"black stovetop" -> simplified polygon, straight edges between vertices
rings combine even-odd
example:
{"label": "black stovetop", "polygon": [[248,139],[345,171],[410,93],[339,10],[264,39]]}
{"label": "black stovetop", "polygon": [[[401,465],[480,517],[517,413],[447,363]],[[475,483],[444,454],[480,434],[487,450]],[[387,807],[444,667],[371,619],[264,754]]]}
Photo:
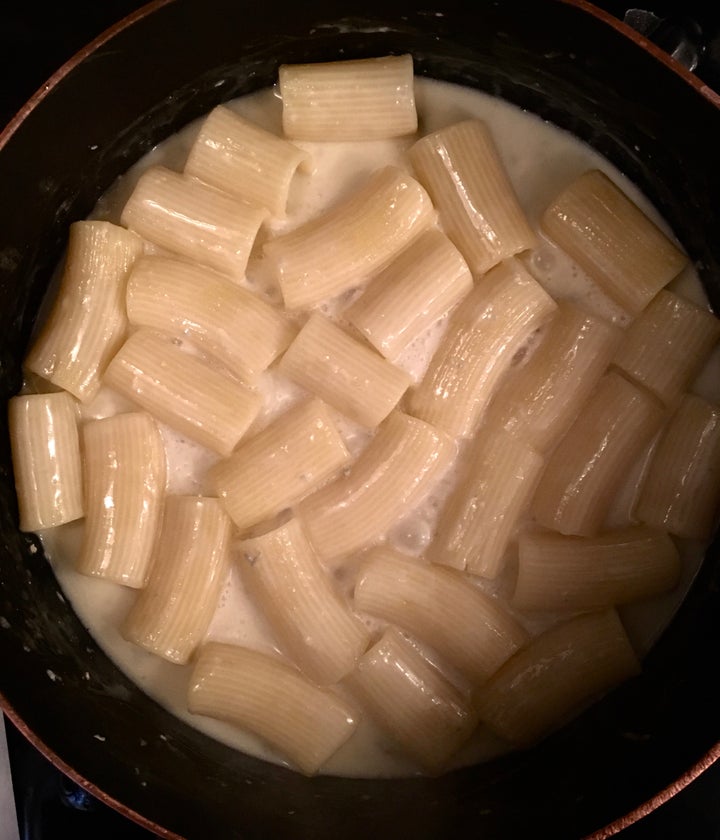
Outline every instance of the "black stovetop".
{"label": "black stovetop", "polygon": [[[144,4],[138,0],[63,0],[48,5],[44,0],[4,0],[0,8],[0,129],[24,103],[65,61],[111,24]],[[96,840],[147,840],[155,836],[90,795],[66,776],[38,752],[10,722],[6,721],[11,764],[21,840]],[[720,3],[704,0],[656,0],[638,5],[652,14],[639,17],[647,33],[670,52],[684,39],[690,53],[698,52],[697,76],[720,92]],[[720,840],[720,760],[675,797],[639,822],[620,833],[621,840]],[[596,4],[622,19],[630,9],[631,3],[612,0],[596,0]]]}

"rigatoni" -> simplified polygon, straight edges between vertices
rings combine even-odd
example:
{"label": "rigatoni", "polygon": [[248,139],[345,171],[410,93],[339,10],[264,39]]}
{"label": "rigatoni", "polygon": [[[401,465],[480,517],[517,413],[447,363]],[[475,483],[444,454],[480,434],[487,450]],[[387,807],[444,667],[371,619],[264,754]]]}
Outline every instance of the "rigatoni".
{"label": "rigatoni", "polygon": [[330,141],[366,140],[396,137],[413,133],[418,129],[414,95],[413,60],[411,54],[375,58],[306,64],[291,64],[281,65],[278,72],[279,86],[283,107],[283,132],[287,137],[304,140]]}
{"label": "rigatoni", "polygon": [[534,492],[544,463],[542,456],[526,443],[502,430],[489,428],[481,431],[470,453],[458,484],[440,512],[435,538],[427,554],[433,562],[449,566],[488,578],[495,578],[503,570],[506,550],[516,528],[520,515],[525,511]]}
{"label": "rigatoni", "polygon": [[699,371],[714,346],[720,338],[720,320],[711,312],[680,296],[662,289],[629,327],[613,361],[615,365],[657,395],[667,405],[691,384],[692,379]]}
{"label": "rigatoni", "polygon": [[608,365],[622,337],[620,329],[566,301],[558,301],[558,310],[528,362],[508,375],[489,407],[486,419],[487,424],[500,426],[541,452],[550,450],[565,433]]}
{"label": "rigatoni", "polygon": [[156,544],[150,576],[146,587],[142,589],[122,625],[121,632],[126,639],[174,663],[186,663],[203,639],[216,608],[220,594],[230,571],[229,542],[232,524],[216,498],[170,495],[166,497],[161,531]]}
{"label": "rigatoni", "polygon": [[324,213],[288,233],[269,240],[264,244],[264,254],[279,283],[286,308],[293,310],[309,308],[365,282],[376,272],[382,269],[417,235],[434,223],[436,214],[431,201],[424,188],[408,174],[397,167],[389,166],[376,171],[359,189]]}
{"label": "rigatoni", "polygon": [[446,236],[435,227],[421,235],[375,278],[356,302],[342,314],[388,359],[396,358],[402,350],[469,293],[472,288],[472,276],[463,257]]}
{"label": "rigatoni", "polygon": [[169,336],[146,329],[140,329],[130,336],[108,366],[104,379],[105,383],[156,417],[194,440],[224,456],[231,453],[258,413],[261,407],[261,397],[240,382],[220,372],[203,359],[182,350]]}
{"label": "rigatoni", "polygon": [[322,559],[333,559],[365,547],[380,537],[389,526],[420,503],[448,469],[456,454],[455,444],[445,433],[422,421],[395,410],[383,424],[369,445],[352,465],[347,474],[322,488],[301,502],[295,509],[305,523],[311,540]]}
{"label": "rigatoni", "polygon": [[309,163],[310,155],[287,141],[251,122],[224,105],[218,105],[204,119],[197,137],[190,149],[184,168],[184,173],[251,203],[267,208],[274,217],[284,216],[291,183],[298,166]]}
{"label": "rigatoni", "polygon": [[518,572],[512,603],[518,610],[581,611],[599,609],[648,598],[670,590],[677,584],[681,570],[681,561],[677,547],[667,533],[640,526],[605,532],[597,537],[577,537],[548,532],[533,532],[520,534]]}
{"label": "rigatoni", "polygon": [[480,280],[453,315],[441,342],[420,385],[410,395],[410,412],[455,436],[468,437],[473,434],[484,410],[512,365],[515,354],[528,340],[532,333],[546,321],[556,309],[555,302],[516,260],[509,260],[495,268]]}
{"label": "rigatoni", "polygon": [[712,534],[720,501],[720,406],[712,404],[695,395],[688,394],[683,397],[662,433],[645,476],[635,514],[643,522],[655,527],[666,529],[677,536],[706,541]]}
{"label": "rigatoni", "polygon": [[100,387],[100,378],[107,364],[122,342],[126,331],[125,294],[127,275],[143,249],[143,241],[139,236],[121,227],[105,221],[78,221],[70,226],[67,255],[58,294],[49,317],[34,342],[24,362],[26,369],[63,388],[85,403],[93,398]]}
{"label": "rigatoni", "polygon": [[257,537],[240,541],[237,552],[240,569],[245,585],[269,623],[281,648],[311,679],[320,684],[334,684],[353,669],[358,658],[368,647],[369,632],[335,590],[328,574],[321,566],[299,520],[291,519],[285,524]]}
{"label": "rigatoni", "polygon": [[156,164],[141,175],[121,214],[121,223],[151,242],[187,259],[207,265],[237,280],[242,278],[260,226],[269,214],[267,210],[239,199],[203,182]]}
{"label": "rigatoni", "polygon": [[200,714],[227,721],[260,737],[307,775],[314,775],[352,734],[360,717],[354,708],[329,690],[316,686],[293,667],[279,658],[238,646],[210,641],[200,648],[189,682],[188,707],[193,714]]}
{"label": "rigatoni", "polygon": [[451,757],[470,736],[476,724],[476,716],[468,700],[424,658],[414,646],[393,627],[387,629],[380,640],[361,658],[356,671],[349,679],[349,684],[377,723],[412,758],[428,772],[435,773],[443,769]]}
{"label": "rigatoni", "polygon": [[601,529],[610,506],[634,461],[659,429],[664,415],[661,405],[650,393],[628,381],[618,374],[611,371],[602,377],[570,429],[551,456],[538,486],[532,506],[533,515],[539,524],[565,534],[593,536]]}
{"label": "rigatoni", "polygon": [[419,181],[426,187],[438,211],[444,229],[463,255],[474,275],[480,276],[498,263],[536,245],[537,239],[520,206],[489,129],[481,120],[471,119],[454,124],[421,138],[409,149],[409,156]]}
{"label": "rigatoni", "polygon": [[144,256],[137,261],[128,279],[127,290],[127,313],[130,324],[190,339],[205,351],[218,359],[245,381],[251,382],[287,348],[297,330],[282,312],[252,292],[207,267],[164,256]]}
{"label": "rigatoni", "polygon": [[132,587],[143,587],[147,580],[153,548],[160,522],[166,486],[166,460],[163,438],[153,418],[144,412],[128,412],[85,423],[82,429],[84,486],[86,521],[77,567],[81,573],[106,579]]}
{"label": "rigatoni", "polygon": [[553,626],[508,660],[478,693],[477,706],[481,720],[507,741],[523,746],[529,745],[550,733],[584,705],[640,671],[639,663],[616,612],[610,611],[582,615]]}
{"label": "rigatoni", "polygon": [[301,500],[349,462],[350,455],[325,404],[321,400],[311,399],[291,408],[258,434],[241,444],[231,457],[215,465],[208,475],[208,482],[219,497],[236,525],[241,531],[270,517]]}
{"label": "rigatoni", "polygon": [[687,258],[649,218],[600,170],[590,170],[569,184],[543,212],[542,225],[546,233],[612,298],[631,314],[638,314],[659,291],[678,275],[687,263]]}
{"label": "rigatoni", "polygon": [[21,531],[33,531],[53,527],[81,518],[84,514],[80,451],[77,422],[77,403],[69,393],[62,391],[56,393],[13,396],[8,402],[8,423],[15,483],[19,509],[19,526]]}
{"label": "rigatoni", "polygon": [[352,337],[330,320],[319,313],[313,313],[280,360],[278,370],[295,382],[321,398],[342,413],[366,426],[374,427],[380,424],[394,408],[411,382],[409,374],[387,361],[374,350]]}
{"label": "rigatoni", "polygon": [[470,582],[464,575],[414,558],[410,558],[384,546],[370,551],[359,570],[354,592],[354,602],[356,609],[395,624],[430,646],[475,684],[483,681],[520,647],[528,641],[528,636],[520,624],[491,597]]}

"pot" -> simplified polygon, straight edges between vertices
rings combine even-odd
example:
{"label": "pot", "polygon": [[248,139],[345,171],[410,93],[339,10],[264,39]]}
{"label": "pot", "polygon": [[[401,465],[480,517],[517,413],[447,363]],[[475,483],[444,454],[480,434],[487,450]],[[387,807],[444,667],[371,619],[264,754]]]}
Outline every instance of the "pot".
{"label": "pot", "polygon": [[[113,180],[160,140],[220,102],[272,83],[279,63],[324,60],[396,52],[413,52],[419,73],[480,88],[543,116],[593,145],[644,191],[670,224],[695,263],[715,310],[720,309],[720,100],[704,85],[622,24],[582,0],[519,0],[468,4],[444,0],[418,12],[398,0],[328,3],[316,0],[276,3],[271,16],[233,0],[156,0],[106,33],[59,72],[0,135],[0,231],[0,382],[5,401],[21,388],[20,364],[42,298],[63,249],[69,223],[86,215]],[[720,753],[720,684],[712,678],[713,654],[720,646],[720,546],[717,539],[677,616],[644,662],[644,671],[535,748],[433,779],[355,780],[328,777],[308,778],[239,753],[183,724],[143,694],[101,651],[63,597],[36,535],[19,533],[5,412],[0,419],[0,700],[7,715],[54,763],[96,795],[165,837],[320,838],[482,836],[488,838],[609,836],[687,782]]]}

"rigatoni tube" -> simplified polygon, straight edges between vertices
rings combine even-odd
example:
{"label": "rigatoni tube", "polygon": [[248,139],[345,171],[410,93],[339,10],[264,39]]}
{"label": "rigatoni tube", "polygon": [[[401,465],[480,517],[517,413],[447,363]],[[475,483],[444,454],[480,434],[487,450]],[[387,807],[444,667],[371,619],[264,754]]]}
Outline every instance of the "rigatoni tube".
{"label": "rigatoni tube", "polygon": [[596,537],[578,537],[543,531],[523,533],[519,539],[518,573],[512,603],[519,610],[580,611],[598,609],[640,600],[671,590],[679,580],[681,565],[678,549],[667,533],[641,526],[636,526],[606,532]]}
{"label": "rigatoni tube", "polygon": [[23,531],[34,531],[57,526],[83,517],[84,511],[80,452],[77,419],[77,403],[69,393],[62,391],[56,393],[14,396],[8,402],[8,422],[14,474],[20,517],[19,528]]}
{"label": "rigatoni tube", "polygon": [[474,275],[480,276],[498,263],[534,246],[537,239],[525,216],[499,155],[490,131],[481,120],[471,119],[454,124],[421,138],[409,149],[409,156],[419,181],[425,186],[439,212],[439,217],[445,231],[463,255]]}
{"label": "rigatoni tube", "polygon": [[306,775],[314,775],[353,733],[360,718],[357,710],[329,690],[316,686],[292,666],[279,658],[238,646],[209,641],[200,648],[189,680],[188,707],[191,713],[223,720],[250,732],[263,739]]}
{"label": "rigatoni tube", "polygon": [[283,106],[282,117],[284,135],[294,139],[320,141],[370,140],[396,137],[415,133],[418,125],[414,94],[413,58],[410,54],[341,61],[280,65],[278,72],[279,88]]}
{"label": "rigatoni tube", "polygon": [[354,592],[354,602],[356,609],[395,624],[430,646],[475,684],[483,681],[493,673],[520,647],[529,640],[526,632],[497,601],[475,586],[463,574],[406,556],[386,547],[379,547],[371,550],[359,570]]}
{"label": "rigatoni tube", "polygon": [[417,181],[398,167],[388,166],[374,172],[363,185],[348,197],[322,214],[288,233],[269,239],[264,245],[263,254],[278,280],[286,308],[293,310],[310,308],[368,281],[373,274],[383,268],[420,233],[435,222],[436,214],[429,196]]}
{"label": "rigatoni tube", "polygon": [[156,543],[150,576],[146,587],[142,589],[121,627],[122,635],[128,640],[174,663],[186,663],[204,637],[216,608],[220,594],[230,571],[229,542],[232,524],[216,498],[170,495],[166,498],[161,532]]}
{"label": "rigatoni tube", "polygon": [[62,388],[84,402],[91,400],[100,388],[100,378],[106,366],[124,339],[126,330],[125,296],[127,276],[135,261],[143,252],[143,241],[139,236],[117,225],[103,221],[78,221],[70,226],[67,255],[58,293],[49,317],[38,334],[24,362],[26,369]]}
{"label": "rigatoni tube", "polygon": [[221,455],[229,456],[260,410],[262,401],[258,393],[220,371],[201,358],[181,349],[170,336],[142,328],[132,334],[109,364],[104,379],[105,383],[134,402],[160,420]]}
{"label": "rigatoni tube", "polygon": [[368,427],[378,426],[395,407],[411,382],[409,374],[380,356],[376,351],[348,334],[340,327],[319,313],[313,313],[284,354],[278,366],[280,372],[322,399],[342,413]]}
{"label": "rigatoni tube", "polygon": [[550,457],[533,500],[532,513],[539,524],[562,533],[593,537],[602,528],[611,503],[635,460],[660,427],[664,414],[661,404],[650,393],[628,381],[617,373],[611,372],[602,377],[568,432]]}
{"label": "rigatoni tube", "polygon": [[270,625],[281,648],[311,679],[320,684],[334,684],[353,669],[358,658],[368,647],[370,633],[335,590],[328,574],[321,566],[299,520],[291,519],[287,523],[260,536],[242,541],[238,544],[237,557],[244,583]]}
{"label": "rigatoni tube", "polygon": [[569,184],[543,212],[542,225],[546,233],[612,298],[631,314],[638,314],[659,291],[671,281],[687,264],[687,256],[600,170],[590,170]]}
{"label": "rigatoni tube", "polygon": [[370,545],[384,533],[389,526],[411,511],[427,496],[449,467],[456,455],[455,442],[441,431],[422,421],[395,410],[382,425],[373,439],[344,476],[333,481],[299,503],[295,510],[305,523],[311,540],[322,559],[334,559]]}
{"label": "rigatoni tube", "polygon": [[208,475],[208,481],[238,528],[243,531],[293,505],[312,492],[350,461],[350,455],[325,404],[320,399],[310,399],[290,409],[253,438],[242,442],[230,458],[222,461],[212,467]]}
{"label": "rigatoni tube", "polygon": [[163,438],[153,418],[144,412],[129,412],[87,422],[82,429],[84,485],[86,514],[85,528],[77,568],[83,574],[100,577],[132,587],[143,587],[147,581],[154,544],[160,523],[166,486],[166,460]]}
{"label": "rigatoni tube", "polygon": [[532,335],[556,310],[555,302],[516,260],[509,260],[495,268],[479,281],[450,319],[450,323],[422,381],[410,394],[410,413],[439,427],[454,436],[469,437],[474,433],[484,410],[512,365],[515,355]]}

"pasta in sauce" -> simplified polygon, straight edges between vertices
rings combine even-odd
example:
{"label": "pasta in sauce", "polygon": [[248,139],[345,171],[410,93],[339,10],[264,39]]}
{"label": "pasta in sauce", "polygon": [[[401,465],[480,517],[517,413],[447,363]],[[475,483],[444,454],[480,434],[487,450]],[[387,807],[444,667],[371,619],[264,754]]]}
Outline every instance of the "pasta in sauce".
{"label": "pasta in sauce", "polygon": [[[103,274],[112,328],[90,336],[80,315],[69,320],[87,335],[88,385],[74,385],[80,429],[98,430],[94,466],[105,539],[112,544],[114,528],[135,529],[154,553],[126,587],[123,568],[104,580],[105,559],[75,567],[85,540],[77,435],[60,473],[44,441],[62,448],[42,399],[18,395],[10,407],[22,527],[39,529],[57,577],[78,614],[110,657],[155,699],[196,727],[240,749],[312,774],[392,776],[442,772],[542,738],[591,699],[632,675],[692,582],[720,500],[717,481],[677,444],[679,418],[690,416],[706,462],[720,466],[720,395],[712,386],[720,331],[687,260],[645,198],[603,159],[576,139],[505,102],[451,84],[412,77],[412,60],[406,57],[281,68],[280,84],[287,108],[269,89],[226,104],[150,152],[101,199],[90,220],[77,226],[121,253]],[[687,499],[641,497],[646,519],[637,520],[633,503],[658,447],[666,470],[692,473],[692,488],[709,500],[695,523]],[[57,391],[85,379],[53,350],[52,319],[28,356],[27,393]],[[114,437],[114,425],[96,426],[103,418],[126,415],[164,443],[165,455]],[[130,498],[141,458],[153,460],[152,519]],[[70,506],[32,497],[32,471],[74,500]],[[362,102],[355,133],[348,127],[347,82],[354,79]],[[624,254],[646,252],[641,288],[611,286],[638,271]],[[91,254],[65,283],[84,283],[94,296]],[[667,333],[675,344],[662,371],[653,348]],[[167,460],[164,525],[156,509]],[[67,356],[74,341],[64,326],[57,344]],[[692,334],[691,359],[676,349]],[[132,482],[119,472],[134,458]],[[539,674],[538,656],[555,664]],[[127,311],[117,305],[127,286]]]}

